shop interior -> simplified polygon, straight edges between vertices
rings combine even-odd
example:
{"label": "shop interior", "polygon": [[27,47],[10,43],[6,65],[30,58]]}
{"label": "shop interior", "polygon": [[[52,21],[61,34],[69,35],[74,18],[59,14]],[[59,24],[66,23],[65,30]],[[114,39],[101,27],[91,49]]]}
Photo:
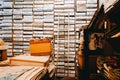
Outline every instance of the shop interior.
{"label": "shop interior", "polygon": [[120,22],[120,0],[1,0],[0,3],[0,80],[120,80]]}

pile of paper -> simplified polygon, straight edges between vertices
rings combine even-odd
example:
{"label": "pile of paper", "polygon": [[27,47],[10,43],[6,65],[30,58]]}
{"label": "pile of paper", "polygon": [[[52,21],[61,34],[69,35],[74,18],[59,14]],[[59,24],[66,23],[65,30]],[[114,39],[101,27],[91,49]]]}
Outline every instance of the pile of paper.
{"label": "pile of paper", "polygon": [[19,56],[18,56],[10,58],[10,65],[14,65],[25,66],[46,66],[49,61],[50,56],[49,55],[47,56],[32,56],[28,55],[30,56],[25,55],[21,55]]}

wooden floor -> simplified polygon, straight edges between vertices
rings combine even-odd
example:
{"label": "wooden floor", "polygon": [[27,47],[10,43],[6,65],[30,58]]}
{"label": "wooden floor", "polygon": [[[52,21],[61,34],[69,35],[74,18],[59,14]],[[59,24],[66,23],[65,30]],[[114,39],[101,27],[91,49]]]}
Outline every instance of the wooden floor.
{"label": "wooden floor", "polygon": [[[89,77],[89,80],[101,80],[105,80],[103,77],[96,74],[91,74],[90,79]],[[54,78],[54,80],[88,80],[88,79],[83,79],[83,78],[76,79],[72,77],[64,77],[62,78]]]}
{"label": "wooden floor", "polygon": [[58,77],[53,79],[56,80],[105,80],[102,75],[101,77],[99,74],[90,74],[89,79],[86,79],[85,76],[86,78],[85,74],[83,79],[83,77],[80,77],[76,79],[72,77],[66,77],[60,78]]}
{"label": "wooden floor", "polygon": [[60,80],[75,80],[75,78],[71,77],[64,77]]}
{"label": "wooden floor", "polygon": [[71,77],[66,77],[60,78],[58,77],[53,80],[75,80],[75,78]]}

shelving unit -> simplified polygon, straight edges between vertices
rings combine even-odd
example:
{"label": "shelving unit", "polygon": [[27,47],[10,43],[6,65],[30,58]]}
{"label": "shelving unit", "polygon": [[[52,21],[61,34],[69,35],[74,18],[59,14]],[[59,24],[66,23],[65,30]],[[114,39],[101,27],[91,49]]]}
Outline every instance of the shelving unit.
{"label": "shelving unit", "polygon": [[[75,61],[74,58],[74,49],[71,49],[75,46],[71,46],[70,48],[70,44],[72,44],[70,40],[71,35],[70,34],[70,30],[69,26],[70,28],[69,21],[69,15],[68,13],[68,18],[66,19],[66,17],[62,17],[62,19],[58,14],[58,26],[56,32],[57,32],[55,36],[55,43],[56,43],[55,47],[56,45],[55,50],[56,51],[58,52],[55,54],[55,60],[57,67],[57,75],[61,76],[65,76],[63,75],[68,76],[76,76],[72,74],[74,74],[75,65],[74,62]],[[66,23],[67,27],[63,24],[65,19],[66,21],[67,19],[68,26]],[[73,52],[72,54],[70,53]]]}
{"label": "shelving unit", "polygon": [[23,18],[24,16],[23,20],[22,25],[23,23],[23,53],[27,53],[29,50],[29,42],[30,40],[33,36],[33,0],[24,0],[23,3],[23,8],[22,13],[23,11]]}
{"label": "shelving unit", "polygon": [[[76,34],[75,32],[76,40],[76,51],[78,51],[80,41],[79,36],[80,36],[79,33],[80,29],[83,27],[87,26],[90,22],[92,18],[92,17],[97,9],[98,5],[97,0],[89,1],[91,0],[76,0],[76,4],[75,2],[76,6],[75,21],[75,27],[76,25],[75,30]],[[79,63],[77,61],[76,59],[76,63]],[[78,67],[78,64],[77,65]]]}
{"label": "shelving unit", "polygon": [[53,36],[54,31],[53,33],[54,29],[53,31],[54,25],[54,0],[44,0],[43,10],[44,14],[43,12],[44,16],[43,22],[44,24],[43,23],[44,26],[43,31],[43,35],[47,37],[49,37]]}
{"label": "shelving unit", "polygon": [[0,3],[0,10],[1,8],[0,17],[1,18],[0,21],[1,33],[1,37],[0,38],[4,40],[8,45],[10,45],[8,48],[10,49],[7,51],[8,55],[12,55],[12,43],[11,43],[13,38],[12,37],[12,24],[13,26],[12,21],[13,23],[12,17],[13,5],[12,7],[13,3],[12,0],[6,1],[8,0],[5,1],[1,0]]}
{"label": "shelving unit", "polygon": [[13,53],[12,53],[14,57],[14,54],[22,54],[23,53],[22,49],[24,48],[22,48],[23,42],[23,31],[22,18],[23,20],[22,12],[22,8],[20,7],[16,7],[18,6],[22,6],[22,3],[24,2],[19,3],[21,2],[14,0],[13,3],[13,42],[12,40],[13,44]]}
{"label": "shelving unit", "polygon": [[43,21],[44,19],[44,10],[43,12],[44,4],[44,0],[33,0],[33,4],[34,2],[33,7],[33,16],[34,14],[33,18],[33,22],[34,20],[33,25],[33,36],[34,38],[39,37],[42,35],[43,35],[43,31],[44,25]]}
{"label": "shelving unit", "polygon": [[74,4],[74,0],[71,1],[67,0],[61,0],[59,1],[55,1],[55,9],[54,16],[55,14],[54,21],[54,28],[55,44],[55,62],[57,67],[56,76],[62,76],[60,77],[67,76],[71,76],[75,77],[75,14],[74,16],[75,12],[74,14],[75,10],[74,12],[75,9]]}

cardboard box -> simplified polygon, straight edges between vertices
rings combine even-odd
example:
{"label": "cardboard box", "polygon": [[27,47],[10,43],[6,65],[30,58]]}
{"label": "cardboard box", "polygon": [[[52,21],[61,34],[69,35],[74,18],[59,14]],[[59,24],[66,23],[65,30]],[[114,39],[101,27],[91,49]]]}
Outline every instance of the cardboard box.
{"label": "cardboard box", "polygon": [[53,52],[52,51],[51,41],[47,39],[37,39],[39,40],[35,39],[37,40],[30,40],[30,54],[36,56],[45,55],[49,55]]}

